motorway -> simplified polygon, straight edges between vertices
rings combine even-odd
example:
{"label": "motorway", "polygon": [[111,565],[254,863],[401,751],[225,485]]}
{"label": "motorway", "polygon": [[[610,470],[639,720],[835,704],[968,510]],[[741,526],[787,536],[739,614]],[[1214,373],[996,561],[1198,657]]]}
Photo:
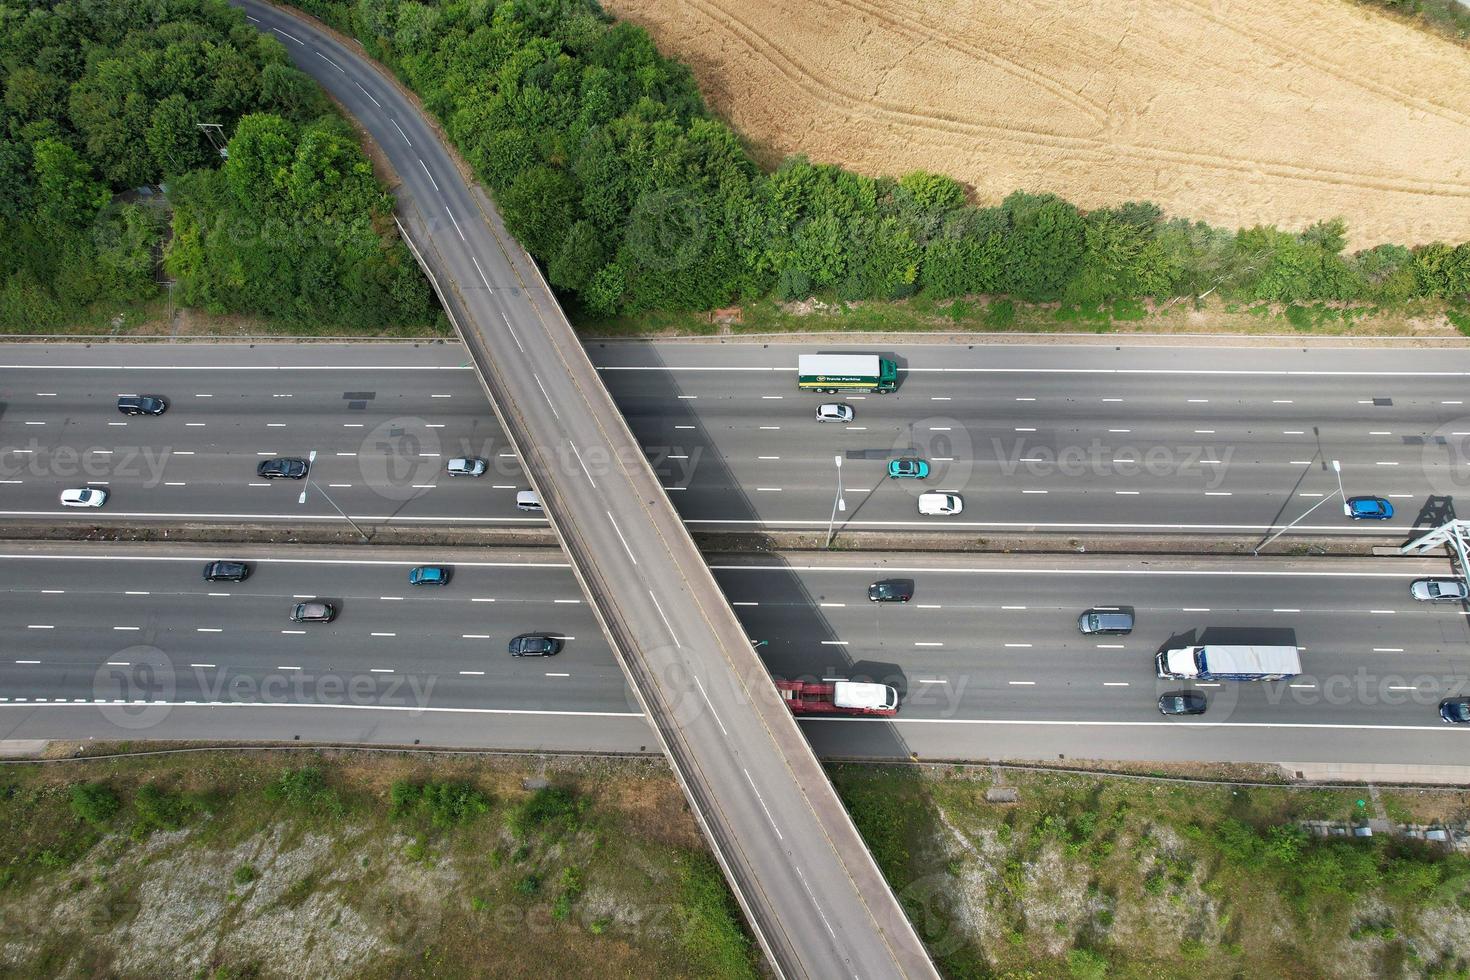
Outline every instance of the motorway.
{"label": "motorway", "polygon": [[[1292,532],[1400,538],[1410,526],[1435,526],[1449,517],[1470,461],[1470,414],[1463,405],[1470,354],[1456,350],[1317,350],[995,345],[904,346],[905,380],[896,394],[846,397],[859,413],[852,426],[816,423],[811,413],[822,397],[794,391],[795,345],[592,342],[589,353],[681,516],[694,528],[825,528],[836,488],[835,455],[844,457],[845,526],[854,528],[994,531],[1263,533],[1311,513]],[[0,417],[1,518],[57,515],[56,494],[68,485],[106,484],[115,496],[104,510],[65,513],[69,520],[340,520],[334,502],[360,523],[544,525],[539,517],[514,510],[514,491],[528,485],[509,441],[487,408],[462,345],[432,343],[391,345],[101,345],[86,347],[0,346],[0,366],[10,383]],[[1388,523],[1350,523],[1341,513],[1331,459],[1341,460],[1346,493],[1386,495],[1399,513]],[[254,462],[268,454],[312,455],[314,488],[255,479]],[[961,491],[969,506],[958,518],[918,518],[913,498],[921,488]],[[110,406],[115,394],[138,391],[172,397],[170,412],[161,418],[120,418]],[[887,481],[883,460],[903,452],[924,455],[935,469],[928,481]],[[463,454],[484,456],[493,468],[479,480],[447,479],[442,463]]]}
{"label": "motorway", "polygon": [[789,976],[938,976],[927,952],[765,671],[534,262],[509,235],[491,200],[461,169],[420,107],[356,47],[312,22],[257,0],[236,0],[254,27],[281,43],[294,64],[318,81],[373,139],[395,176],[396,218],[467,349],[479,380],[542,501],[584,594],[642,704],[758,942],[778,974]]}
{"label": "motorway", "polygon": [[[515,492],[529,486],[514,450],[490,409],[458,342],[362,345],[263,344],[241,345],[10,345],[0,348],[0,369],[7,382],[0,418],[0,473],[5,517],[119,521],[336,521],[344,511],[360,524],[457,525],[485,523],[544,526],[544,518],[515,510]],[[311,481],[258,479],[256,463],[274,455],[311,459]],[[63,511],[56,502],[62,488],[82,485],[107,487],[112,496],[104,510]],[[114,402],[123,393],[163,394],[171,405],[162,417],[121,417]],[[483,456],[491,466],[480,478],[448,477],[445,462],[458,455]]]}
{"label": "motorway", "polygon": [[[1130,559],[1088,556],[987,558],[961,555],[803,554],[752,558],[713,558],[715,574],[774,674],[870,678],[897,685],[905,698],[898,722],[806,722],[805,727],[825,754],[965,758],[1071,758],[1462,762],[1470,732],[1440,724],[1434,706],[1470,684],[1470,626],[1462,606],[1417,604],[1406,593],[1413,577],[1448,572],[1444,559]],[[288,711],[293,736],[367,741],[410,740],[532,749],[646,751],[652,744],[639,707],[561,555],[554,551],[235,548],[226,556],[193,546],[37,546],[9,546],[0,559],[0,623],[15,640],[0,667],[0,724],[5,738],[39,737],[65,715],[72,737],[230,737],[274,737],[282,721],[265,716],[252,733],[243,718],[256,708]],[[1193,640],[1297,643],[1306,673],[1288,684],[1202,684],[1212,706],[1199,720],[1163,720],[1153,708],[1158,694],[1184,685],[1154,678],[1151,655],[1161,646]],[[1131,606],[1139,627],[1128,637],[1083,637],[1074,627],[1077,614],[1091,605]],[[504,645],[513,634],[534,629],[570,637],[563,654],[545,661],[509,658]],[[322,594],[342,608],[330,625],[292,625],[285,614],[297,598]],[[199,568],[211,557],[248,557],[256,570],[244,584],[203,583]],[[865,600],[866,584],[880,577],[912,578],[917,592],[908,605],[874,605]],[[406,570],[427,560],[453,564],[454,579],[439,589],[407,587]],[[146,727],[108,726],[117,715],[145,717]]]}
{"label": "motorway", "polygon": [[[836,489],[835,455],[844,457],[845,527],[983,531],[1147,532],[1202,531],[1259,533],[1292,521],[1339,489],[1328,461],[1341,460],[1346,493],[1386,495],[1399,513],[1393,521],[1377,525],[1351,524],[1337,503],[1322,506],[1297,528],[1300,532],[1400,536],[1408,526],[1442,523],[1470,463],[1470,414],[1464,406],[1470,350],[1320,349],[1003,344],[866,347],[899,359],[901,386],[896,393],[821,397],[794,389],[798,353],[865,349],[854,345],[594,343],[588,349],[644,446],[698,463],[674,498],[691,527],[825,528]],[[920,518],[913,500],[921,488],[963,492],[968,506],[958,518]],[[884,478],[883,459],[898,455],[922,455],[934,465],[929,480],[896,482]],[[852,425],[815,422],[817,403],[844,400],[857,410]]]}

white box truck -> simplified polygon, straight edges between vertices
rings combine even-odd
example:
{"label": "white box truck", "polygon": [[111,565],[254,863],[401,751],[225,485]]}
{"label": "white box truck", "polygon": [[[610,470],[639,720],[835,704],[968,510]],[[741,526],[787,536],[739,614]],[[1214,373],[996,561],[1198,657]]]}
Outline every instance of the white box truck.
{"label": "white box truck", "polygon": [[1301,671],[1299,652],[1296,646],[1243,646],[1203,645],[1164,650],[1156,656],[1157,676],[1162,678],[1198,680],[1280,680],[1297,676]]}

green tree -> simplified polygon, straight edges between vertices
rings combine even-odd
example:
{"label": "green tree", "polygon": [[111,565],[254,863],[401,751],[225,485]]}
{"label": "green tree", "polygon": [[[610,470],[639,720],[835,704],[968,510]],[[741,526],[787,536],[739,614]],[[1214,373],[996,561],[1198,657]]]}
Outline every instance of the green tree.
{"label": "green tree", "polygon": [[1006,239],[1006,268],[1005,291],[1032,301],[1045,301],[1059,298],[1081,260],[1085,247],[1085,222],[1075,207],[1054,195],[1033,195],[1017,192],[1004,199],[1002,206],[1011,224]]}
{"label": "green tree", "polygon": [[80,155],[69,146],[56,139],[44,139],[33,148],[33,168],[36,214],[43,222],[72,227],[81,227],[89,223],[111,197],[106,186],[93,178],[90,169]]}
{"label": "green tree", "polygon": [[32,210],[32,169],[29,149],[24,143],[0,137],[0,221],[12,221],[20,219]]}
{"label": "green tree", "polygon": [[207,163],[209,158],[203,134],[197,127],[198,118],[191,105],[182,95],[173,94],[158,102],[154,107],[144,139],[154,160],[155,172],[166,176],[179,174]]}
{"label": "green tree", "polygon": [[517,175],[498,199],[507,228],[533,255],[552,255],[571,223],[576,192],[573,183],[564,173],[546,166],[534,166]]}
{"label": "green tree", "polygon": [[295,68],[284,64],[271,64],[264,67],[260,76],[260,87],[262,107],[289,120],[299,123],[308,122],[330,111],[329,103],[314,80]]}
{"label": "green tree", "polygon": [[570,226],[556,255],[547,266],[548,280],[558,288],[579,292],[583,290],[606,262],[606,250],[596,229],[590,221],[580,220]]}
{"label": "green tree", "polygon": [[295,127],[280,117],[268,114],[251,114],[241,119],[229,144],[229,155],[223,171],[228,185],[238,201],[249,210],[258,213],[269,202],[285,200],[289,174],[295,158]]}

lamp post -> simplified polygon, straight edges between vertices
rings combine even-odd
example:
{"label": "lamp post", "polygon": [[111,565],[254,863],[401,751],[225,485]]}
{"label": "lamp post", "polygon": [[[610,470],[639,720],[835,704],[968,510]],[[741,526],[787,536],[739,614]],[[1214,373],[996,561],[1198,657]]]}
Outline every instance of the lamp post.
{"label": "lamp post", "polygon": [[1342,497],[1344,513],[1349,514],[1345,493],[1341,479],[1341,472],[1340,461],[1332,459],[1331,464],[1337,476],[1339,487],[1337,494],[1324,497],[1293,521],[1273,534],[1253,550],[1253,555],[1258,556],[1261,550],[1294,526],[1303,520],[1316,509],[1336,496]]}
{"label": "lamp post", "polygon": [[842,476],[841,472],[842,462],[842,457],[838,454],[834,459],[837,476],[836,494],[831,515],[829,519],[829,526],[824,547],[829,549],[834,535],[835,520],[836,514],[840,511],[845,512],[845,501],[843,497]]}
{"label": "lamp post", "polygon": [[307,484],[318,491],[337,512],[345,520],[352,526],[363,539],[365,543],[370,543],[371,539],[369,535],[344,511],[336,503],[314,480],[308,477]]}

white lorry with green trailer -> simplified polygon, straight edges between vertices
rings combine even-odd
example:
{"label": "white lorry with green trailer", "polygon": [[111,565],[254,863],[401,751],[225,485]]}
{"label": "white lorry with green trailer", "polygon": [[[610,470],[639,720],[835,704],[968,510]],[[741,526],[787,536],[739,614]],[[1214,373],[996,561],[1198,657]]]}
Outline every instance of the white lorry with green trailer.
{"label": "white lorry with green trailer", "polygon": [[803,390],[834,394],[853,391],[887,393],[897,388],[897,362],[870,354],[801,354],[798,359],[798,387]]}

